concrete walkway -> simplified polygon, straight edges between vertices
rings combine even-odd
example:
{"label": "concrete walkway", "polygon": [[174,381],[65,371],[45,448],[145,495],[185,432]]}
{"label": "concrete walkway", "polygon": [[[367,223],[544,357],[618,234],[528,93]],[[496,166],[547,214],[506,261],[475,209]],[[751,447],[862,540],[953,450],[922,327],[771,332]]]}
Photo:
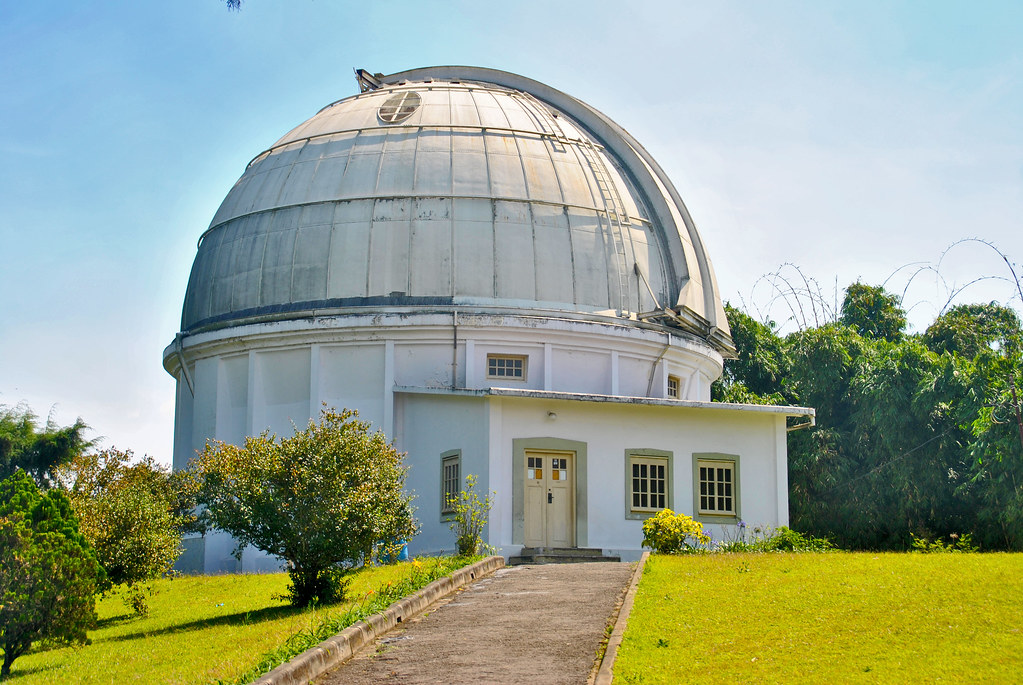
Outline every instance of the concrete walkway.
{"label": "concrete walkway", "polygon": [[365,684],[382,682],[403,683],[480,683],[585,684],[594,666],[595,654],[613,612],[631,578],[633,565],[625,563],[587,563],[506,567],[450,596],[400,629],[387,633],[373,645],[365,647],[354,659],[315,681],[319,685]]}

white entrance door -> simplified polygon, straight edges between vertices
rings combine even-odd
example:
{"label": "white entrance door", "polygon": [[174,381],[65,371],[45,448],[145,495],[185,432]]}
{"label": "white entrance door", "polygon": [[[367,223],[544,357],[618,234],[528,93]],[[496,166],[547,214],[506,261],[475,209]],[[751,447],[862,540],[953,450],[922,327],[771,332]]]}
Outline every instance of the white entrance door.
{"label": "white entrance door", "polygon": [[525,520],[524,543],[526,547],[550,547],[563,548],[574,547],[574,452],[550,452],[526,451],[524,489],[525,500],[524,513]]}

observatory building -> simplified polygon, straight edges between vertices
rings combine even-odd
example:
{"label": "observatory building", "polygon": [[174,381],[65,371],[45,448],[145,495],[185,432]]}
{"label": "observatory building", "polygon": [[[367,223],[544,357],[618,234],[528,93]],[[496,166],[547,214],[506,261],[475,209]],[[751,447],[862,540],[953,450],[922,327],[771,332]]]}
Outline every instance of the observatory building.
{"label": "observatory building", "polygon": [[[180,331],[164,352],[163,366],[177,381],[174,466],[182,469],[210,437],[236,444],[266,429],[286,436],[318,415],[323,404],[356,409],[404,450],[422,532],[409,545],[415,555],[454,549],[445,502],[474,473],[481,489],[496,493],[485,540],[509,557],[527,548],[575,548],[635,559],[641,550],[643,520],[666,506],[707,523],[715,537],[738,521],[777,526],[788,522],[786,416],[812,416],[812,409],[710,403],[710,386],[734,351],[709,256],[680,196],[655,160],[619,125],[583,102],[536,81],[494,69],[446,66],[383,75],[357,71],[361,92],[325,107],[252,159],[200,239],[184,302]],[[274,568],[278,562],[252,549],[236,561],[229,536],[217,533],[186,541],[182,569],[214,572]]]}

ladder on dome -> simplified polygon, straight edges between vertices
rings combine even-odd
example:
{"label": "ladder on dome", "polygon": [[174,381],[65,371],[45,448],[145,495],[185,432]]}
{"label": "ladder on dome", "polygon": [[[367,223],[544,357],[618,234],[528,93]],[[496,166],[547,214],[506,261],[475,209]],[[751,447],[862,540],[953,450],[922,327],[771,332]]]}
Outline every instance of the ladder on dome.
{"label": "ladder on dome", "polygon": [[609,224],[615,255],[614,260],[617,268],[620,291],[619,309],[623,312],[627,312],[630,292],[628,276],[635,271],[628,263],[623,225],[630,225],[631,223],[620,195],[595,145],[589,140],[582,140],[578,146],[593,172],[605,209],[603,213]]}
{"label": "ladder on dome", "polygon": [[516,91],[513,96],[527,101],[532,107],[526,108],[529,112],[533,113],[542,131],[550,141],[553,148],[558,152],[566,152],[565,142],[566,136],[558,123],[544,104],[530,93],[522,91]]}
{"label": "ladder on dome", "polygon": [[[625,205],[601,157],[598,147],[590,140],[584,136],[581,140],[576,141],[576,147],[581,150],[594,176],[604,207],[603,215],[608,223],[615,253],[614,261],[618,271],[619,291],[618,309],[620,313],[627,312],[630,296],[629,275],[635,271],[628,263],[623,226],[631,224]],[[548,135],[555,150],[564,153],[567,137],[544,103],[528,92],[518,91],[512,95],[528,102],[533,106],[527,109],[535,113],[541,129]]]}

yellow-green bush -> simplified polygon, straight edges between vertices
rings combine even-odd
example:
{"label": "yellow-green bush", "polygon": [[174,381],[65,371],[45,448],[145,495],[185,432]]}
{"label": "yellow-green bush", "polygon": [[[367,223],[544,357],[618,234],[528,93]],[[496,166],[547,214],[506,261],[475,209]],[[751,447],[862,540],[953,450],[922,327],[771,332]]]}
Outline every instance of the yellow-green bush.
{"label": "yellow-green bush", "polygon": [[669,509],[665,509],[645,521],[643,527],[644,537],[642,546],[651,548],[655,552],[674,554],[699,552],[703,550],[705,545],[709,544],[711,540],[710,536],[704,532],[702,524],[694,520],[690,516],[683,514],[677,514]]}

